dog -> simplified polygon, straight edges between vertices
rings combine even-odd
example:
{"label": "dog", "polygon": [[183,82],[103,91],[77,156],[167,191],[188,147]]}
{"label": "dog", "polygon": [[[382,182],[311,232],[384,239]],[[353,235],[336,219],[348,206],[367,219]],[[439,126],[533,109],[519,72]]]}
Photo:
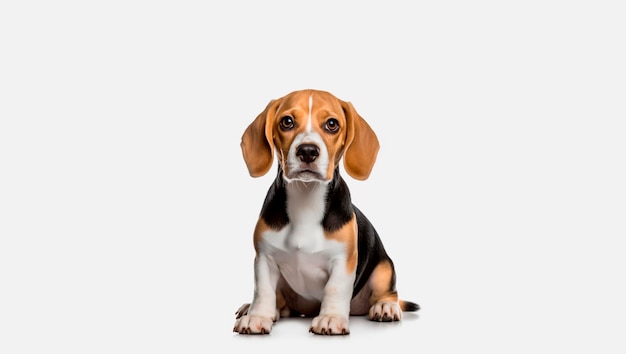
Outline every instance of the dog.
{"label": "dog", "polygon": [[349,335],[349,316],[368,315],[370,320],[388,322],[401,320],[403,311],[417,311],[420,307],[414,302],[399,300],[395,286],[396,280],[394,266],[373,226],[359,209],[352,204],[348,186],[338,172],[341,159],[345,170],[353,179],[364,180],[369,177],[379,150],[379,141],[371,127],[356,111],[351,103],[339,99],[329,92],[309,89],[292,92],[281,98],[271,101],[246,129],[241,140],[241,149],[249,174],[253,177],[263,176],[271,169],[275,155],[278,162],[278,173],[267,194],[254,230],[253,241],[256,254],[254,262],[255,285],[253,300],[241,306],[236,312],[236,320],[233,331],[240,334],[269,334],[275,321],[288,316],[313,317],[309,332],[324,335]]}

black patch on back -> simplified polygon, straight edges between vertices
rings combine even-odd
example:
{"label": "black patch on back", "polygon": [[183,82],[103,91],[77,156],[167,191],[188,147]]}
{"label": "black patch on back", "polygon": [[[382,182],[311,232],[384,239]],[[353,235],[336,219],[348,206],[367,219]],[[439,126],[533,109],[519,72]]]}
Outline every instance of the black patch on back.
{"label": "black patch on back", "polygon": [[[393,270],[393,263],[384,248],[379,236],[371,223],[357,207],[353,206],[357,218],[358,234],[358,258],[355,283],[352,297],[356,296],[369,279],[376,266],[383,260],[388,261]],[[389,290],[395,290],[395,270],[389,285]]]}

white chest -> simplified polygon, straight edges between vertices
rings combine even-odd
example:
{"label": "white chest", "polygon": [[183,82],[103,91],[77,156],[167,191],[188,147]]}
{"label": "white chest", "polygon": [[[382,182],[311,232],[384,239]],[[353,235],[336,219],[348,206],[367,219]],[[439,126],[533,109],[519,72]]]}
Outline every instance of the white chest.
{"label": "white chest", "polygon": [[327,283],[332,265],[339,259],[346,260],[346,247],[343,243],[325,238],[321,222],[323,218],[324,208],[325,189],[320,186],[319,190],[311,190],[305,197],[300,194],[290,195],[288,187],[289,201],[287,207],[290,223],[280,231],[267,231],[262,235],[261,250],[275,261],[281,274],[293,289],[305,298],[322,300],[324,287]]}
{"label": "white chest", "polygon": [[264,234],[261,244],[262,251],[275,260],[281,274],[293,289],[305,298],[322,300],[324,288],[328,280],[332,265],[338,259],[346,259],[346,249],[344,244],[336,241],[325,239],[321,226],[314,228],[302,228],[289,226],[278,232],[269,231]]}

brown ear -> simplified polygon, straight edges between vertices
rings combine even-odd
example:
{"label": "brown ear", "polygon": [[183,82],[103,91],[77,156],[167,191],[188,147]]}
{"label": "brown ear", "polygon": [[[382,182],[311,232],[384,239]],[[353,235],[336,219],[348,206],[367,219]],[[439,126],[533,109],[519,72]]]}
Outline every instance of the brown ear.
{"label": "brown ear", "polygon": [[263,112],[259,114],[251,124],[247,128],[242,136],[241,147],[244,159],[250,174],[253,177],[259,177],[265,175],[269,170],[273,162],[273,153],[274,147],[272,135],[273,135],[272,124],[276,110],[281,100],[271,100]]}
{"label": "brown ear", "polygon": [[347,173],[354,178],[358,180],[364,180],[368,178],[375,162],[379,148],[379,143],[376,135],[372,129],[368,124],[356,111],[351,103],[340,101],[347,119],[347,135],[344,156],[344,166]]}

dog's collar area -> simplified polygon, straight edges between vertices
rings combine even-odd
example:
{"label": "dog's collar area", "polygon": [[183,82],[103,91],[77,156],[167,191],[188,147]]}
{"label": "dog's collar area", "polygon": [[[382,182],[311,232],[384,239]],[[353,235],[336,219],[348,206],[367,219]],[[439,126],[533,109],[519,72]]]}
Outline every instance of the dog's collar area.
{"label": "dog's collar area", "polygon": [[317,180],[303,180],[295,179],[291,181],[287,180],[288,185],[296,190],[300,193],[304,194],[313,192],[319,189],[317,188],[326,188],[328,182],[321,181]]}

